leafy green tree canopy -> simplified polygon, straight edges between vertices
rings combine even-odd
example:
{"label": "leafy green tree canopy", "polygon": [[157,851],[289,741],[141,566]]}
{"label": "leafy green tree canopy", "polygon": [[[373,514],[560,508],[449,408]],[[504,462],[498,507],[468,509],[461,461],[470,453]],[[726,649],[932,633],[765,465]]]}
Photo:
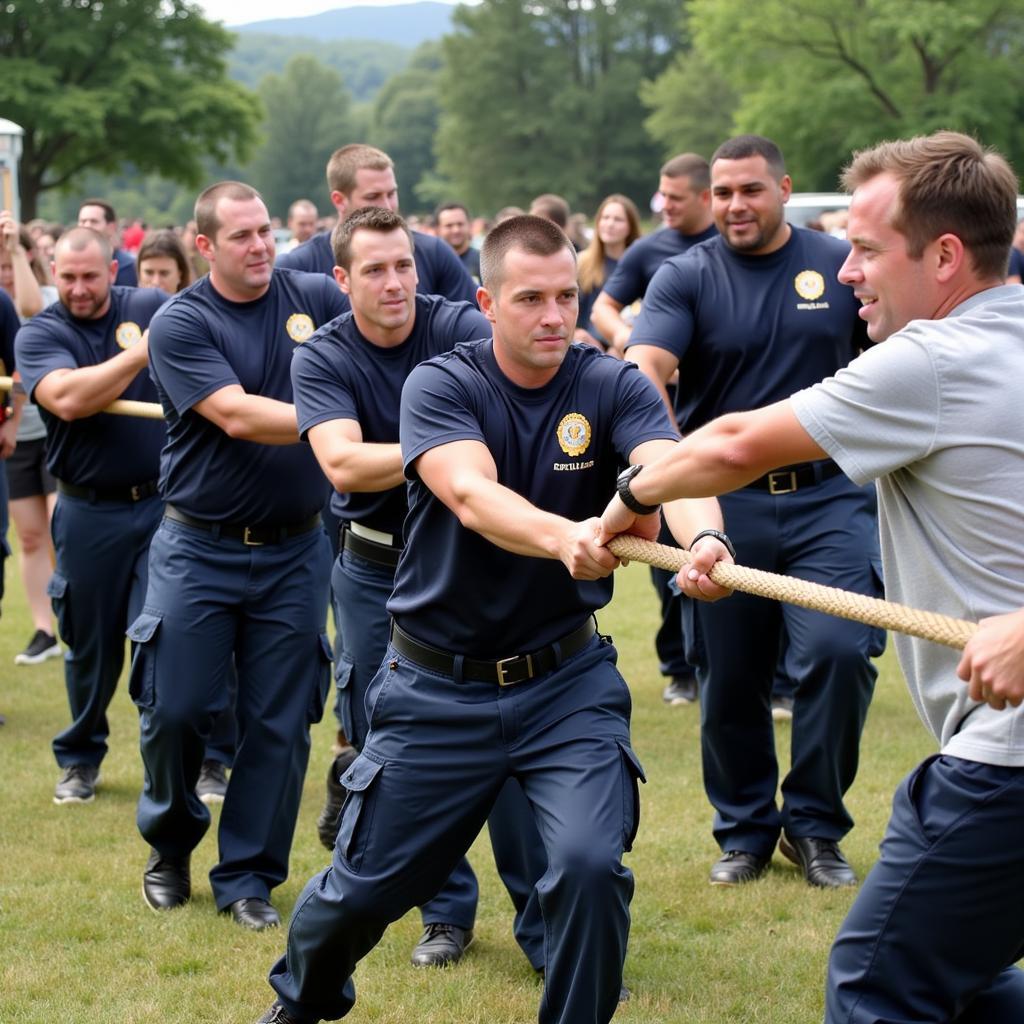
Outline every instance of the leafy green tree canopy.
{"label": "leafy green tree canopy", "polygon": [[34,217],[40,192],[71,185],[85,169],[115,172],[124,162],[193,187],[201,183],[204,158],[246,157],[255,140],[260,114],[259,101],[251,92],[226,77],[225,57],[234,39],[225,29],[204,19],[198,5],[187,0],[8,0],[0,9],[0,110],[26,130],[19,176],[23,219]]}
{"label": "leafy green tree canopy", "polygon": [[268,74],[260,84],[259,91],[266,111],[265,140],[250,168],[252,183],[261,190],[271,212],[284,217],[290,204],[298,198],[309,198],[324,212],[330,211],[325,175],[327,160],[335,149],[355,140],[351,112],[351,98],[339,74],[312,57],[297,56],[290,59],[282,75]]}
{"label": "leafy green tree canopy", "polygon": [[[983,143],[997,147],[1019,167],[1024,165],[1024,134],[1021,129],[1024,88],[1024,0],[772,0],[763,0],[753,8],[743,0],[691,0],[687,12],[696,50],[739,95],[732,129],[769,135],[782,146],[798,189],[831,189],[852,152],[885,138],[906,137],[947,127],[975,134]],[[751,26],[752,11],[756,12],[756,33],[743,35],[741,59],[737,59],[737,25]],[[673,97],[656,95],[656,114],[664,114]]]}

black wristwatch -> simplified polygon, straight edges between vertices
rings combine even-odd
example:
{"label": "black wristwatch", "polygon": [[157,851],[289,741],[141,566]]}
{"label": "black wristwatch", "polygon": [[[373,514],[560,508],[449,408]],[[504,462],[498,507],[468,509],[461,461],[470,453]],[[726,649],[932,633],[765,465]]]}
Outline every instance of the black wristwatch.
{"label": "black wristwatch", "polygon": [[659,505],[650,506],[642,504],[635,498],[630,489],[630,482],[642,469],[643,465],[633,465],[626,468],[617,478],[616,487],[618,495],[623,503],[630,511],[642,516],[650,515],[659,509]]}
{"label": "black wristwatch", "polygon": [[709,528],[698,532],[690,542],[689,549],[692,550],[693,545],[700,539],[707,536],[713,537],[721,542],[726,548],[731,556],[735,559],[736,555],[736,550],[729,537],[723,532],[716,529]]}

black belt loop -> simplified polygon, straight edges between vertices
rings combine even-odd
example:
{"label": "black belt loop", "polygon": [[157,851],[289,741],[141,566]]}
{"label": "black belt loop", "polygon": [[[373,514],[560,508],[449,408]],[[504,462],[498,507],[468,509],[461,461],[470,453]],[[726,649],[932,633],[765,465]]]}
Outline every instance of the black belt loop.
{"label": "black belt loop", "polygon": [[164,512],[166,518],[209,533],[216,541],[222,537],[241,541],[248,546],[258,546],[281,543],[290,538],[308,533],[320,525],[321,520],[319,512],[306,520],[292,524],[272,525],[263,524],[251,526],[194,518],[172,505],[166,505]]}
{"label": "black belt loop", "polygon": [[70,483],[62,480],[57,480],[57,488],[59,492],[71,497],[82,499],[94,503],[100,501],[135,503],[150,497],[158,493],[158,480],[150,480],[138,484],[113,487],[88,487]]}
{"label": "black belt loop", "polygon": [[397,652],[423,667],[449,676],[459,682],[463,679],[494,683],[502,687],[516,685],[556,669],[568,658],[581,651],[595,634],[595,623],[592,616],[575,630],[541,649],[496,660],[480,660],[450,653],[420,642],[405,632],[392,620],[390,643]]}
{"label": "black belt loop", "polygon": [[818,461],[782,467],[758,478],[746,485],[747,488],[765,490],[776,496],[792,493],[805,488],[817,485],[842,473],[841,468],[832,460],[818,460]]}

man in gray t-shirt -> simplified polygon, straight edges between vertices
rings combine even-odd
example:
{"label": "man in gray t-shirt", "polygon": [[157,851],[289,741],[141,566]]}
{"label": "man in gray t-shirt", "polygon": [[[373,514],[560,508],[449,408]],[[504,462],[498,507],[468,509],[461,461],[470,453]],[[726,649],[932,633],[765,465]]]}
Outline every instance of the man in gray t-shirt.
{"label": "man in gray t-shirt", "polygon": [[[887,593],[899,601],[974,620],[1024,606],[1024,425],[1019,398],[1024,372],[1024,287],[1002,285],[1015,223],[1016,177],[1005,161],[962,134],[942,132],[926,137],[880,145],[857,155],[843,179],[853,193],[848,234],[853,248],[838,277],[854,288],[875,347],[829,379],[762,410],[721,417],[682,441],[671,454],[632,476],[629,492],[640,505],[730,491],[778,465],[830,456],[857,482],[878,481],[881,540]],[[1021,695],[975,670],[995,643],[978,644],[959,667],[971,688],[959,681],[956,651],[901,636],[896,647],[916,708],[940,744],[940,753],[926,760],[899,786],[881,853],[836,938],[829,964],[825,1024],[907,1021],[999,1024],[1024,1020],[1024,974],[1013,965],[1024,953],[1024,707],[1005,707]],[[603,517],[605,537],[626,530],[634,517],[616,496]]]}

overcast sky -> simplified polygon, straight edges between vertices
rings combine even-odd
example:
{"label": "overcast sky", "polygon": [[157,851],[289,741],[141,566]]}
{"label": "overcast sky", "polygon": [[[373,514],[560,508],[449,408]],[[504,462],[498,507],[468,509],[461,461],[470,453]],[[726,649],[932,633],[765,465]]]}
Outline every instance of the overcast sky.
{"label": "overcast sky", "polygon": [[[285,5],[279,0],[248,0],[243,5],[236,0],[197,0],[211,20],[223,21],[228,26],[249,23],[274,18],[307,16],[349,6],[391,6],[397,3],[405,3],[411,0],[348,0],[289,0]],[[457,0],[440,0],[454,4]]]}

